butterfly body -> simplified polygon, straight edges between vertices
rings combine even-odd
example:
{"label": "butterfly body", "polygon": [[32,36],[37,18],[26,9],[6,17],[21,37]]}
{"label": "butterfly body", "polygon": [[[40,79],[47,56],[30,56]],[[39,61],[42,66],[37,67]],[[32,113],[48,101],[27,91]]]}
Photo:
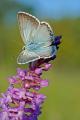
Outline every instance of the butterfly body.
{"label": "butterfly body", "polygon": [[19,12],[18,15],[18,19],[21,35],[25,45],[17,60],[18,64],[23,64],[35,61],[41,58],[45,58],[43,59],[49,58],[55,55],[56,55],[56,53],[57,49],[55,45],[52,45],[52,44],[54,40],[54,35],[51,28],[48,23],[44,22],[40,22],[38,19],[31,15],[27,13],[23,12]]}

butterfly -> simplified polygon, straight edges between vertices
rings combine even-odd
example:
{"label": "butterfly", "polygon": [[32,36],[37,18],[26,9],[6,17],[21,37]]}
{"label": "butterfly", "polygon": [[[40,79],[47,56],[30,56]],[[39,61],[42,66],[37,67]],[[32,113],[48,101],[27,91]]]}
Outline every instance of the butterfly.
{"label": "butterfly", "polygon": [[17,59],[17,63],[20,64],[24,64],[32,62],[42,58],[45,59],[49,58],[55,55],[56,55],[57,49],[55,45],[52,45],[52,44],[54,40],[54,34],[50,26],[47,22],[41,22],[38,20],[39,19],[35,17],[28,13],[24,12],[18,12],[18,20],[21,36],[25,45],[24,46],[21,53],[19,55]]}

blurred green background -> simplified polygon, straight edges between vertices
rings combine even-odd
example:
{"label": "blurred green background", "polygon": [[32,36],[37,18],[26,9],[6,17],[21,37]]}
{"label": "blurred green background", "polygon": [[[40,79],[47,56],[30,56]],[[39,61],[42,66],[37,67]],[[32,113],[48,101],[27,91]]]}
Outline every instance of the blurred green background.
{"label": "blurred green background", "polygon": [[[64,7],[64,4],[58,1],[57,5],[56,6],[55,0],[51,0],[49,1],[43,2],[39,0],[37,2],[33,0],[33,2],[32,3],[28,1],[24,0],[23,1],[19,0],[6,0],[8,1],[3,0],[1,1],[0,2],[0,93],[5,92],[8,86],[8,83],[7,78],[11,76],[16,74],[16,68],[19,67],[24,68],[27,66],[25,65],[17,65],[16,60],[24,44],[21,38],[19,29],[17,21],[17,12],[20,11],[25,11],[30,13],[36,16],[41,20],[45,20],[51,25],[53,30],[55,33],[55,35],[62,35],[62,42],[60,46],[60,48],[57,55],[57,58],[52,62],[53,66],[48,72],[44,73],[43,77],[49,79],[49,87],[41,89],[41,93],[43,93],[48,97],[43,105],[42,114],[39,118],[39,120],[80,120],[80,16],[78,12],[80,13],[80,9],[77,10],[78,7],[80,7],[78,1],[76,0],[76,2],[71,4],[67,3]],[[62,11],[63,12],[59,11],[59,8],[63,8]],[[41,7],[45,10],[41,12]],[[52,11],[54,7],[55,5],[56,9]],[[69,5],[72,5],[70,9],[70,7]],[[66,1],[69,2],[72,0],[68,1],[70,0]],[[50,2],[50,4],[46,3]],[[46,11],[47,9],[48,7],[48,11]],[[74,10],[73,8],[75,8],[75,12]],[[40,2],[40,4],[37,3]],[[77,4],[74,3],[78,2],[77,3]],[[76,7],[73,6],[77,5],[76,6]],[[39,6],[40,5],[41,5],[43,6]],[[70,10],[68,7],[69,6]]]}

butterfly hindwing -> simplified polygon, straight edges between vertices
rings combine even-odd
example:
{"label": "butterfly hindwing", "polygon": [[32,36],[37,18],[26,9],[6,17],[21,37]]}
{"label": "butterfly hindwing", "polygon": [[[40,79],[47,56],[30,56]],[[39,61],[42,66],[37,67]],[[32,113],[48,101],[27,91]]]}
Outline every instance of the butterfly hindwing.
{"label": "butterfly hindwing", "polygon": [[24,64],[34,61],[38,59],[40,59],[40,58],[36,53],[32,52],[28,52],[27,50],[23,50],[20,54],[17,59],[17,63],[20,64]]}

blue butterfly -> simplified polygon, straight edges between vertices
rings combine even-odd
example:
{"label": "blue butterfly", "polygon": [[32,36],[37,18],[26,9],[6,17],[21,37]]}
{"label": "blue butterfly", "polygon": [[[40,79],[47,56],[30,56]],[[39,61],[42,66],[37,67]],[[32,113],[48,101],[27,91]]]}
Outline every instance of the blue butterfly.
{"label": "blue butterfly", "polygon": [[17,63],[20,64],[24,64],[35,61],[41,58],[46,59],[51,57],[55,55],[56,55],[57,49],[56,45],[53,45],[54,39],[55,39],[54,34],[49,24],[45,22],[41,22],[35,17],[27,13],[23,12],[19,12],[18,15],[18,21],[21,34],[21,36],[23,40],[25,45],[22,50],[22,51],[18,57],[17,59]]}

